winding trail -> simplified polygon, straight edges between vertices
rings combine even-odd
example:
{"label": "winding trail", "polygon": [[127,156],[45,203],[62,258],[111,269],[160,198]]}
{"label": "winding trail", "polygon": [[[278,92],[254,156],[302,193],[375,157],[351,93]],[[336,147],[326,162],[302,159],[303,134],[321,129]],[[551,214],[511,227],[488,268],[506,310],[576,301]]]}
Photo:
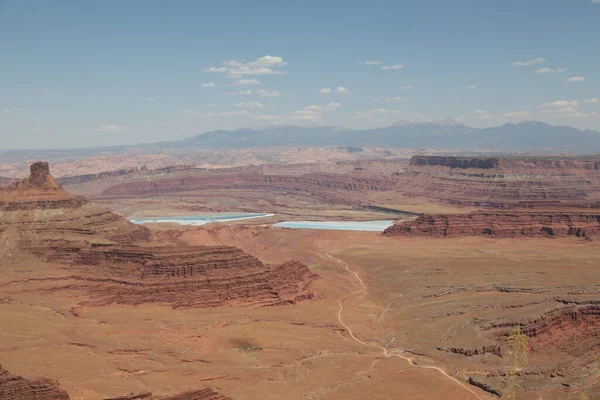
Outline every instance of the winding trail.
{"label": "winding trail", "polygon": [[389,353],[387,347],[378,345],[379,344],[365,342],[357,338],[350,327],[344,323],[342,318],[343,306],[343,300],[353,295],[367,291],[367,288],[363,281],[358,274],[358,273],[350,269],[348,263],[333,256],[329,253],[349,249],[355,246],[348,247],[332,250],[325,253],[326,257],[344,266],[347,271],[355,276],[361,287],[361,288],[345,295],[338,299],[339,308],[338,313],[338,321],[346,330],[352,339],[361,345],[378,348],[378,349],[382,350],[384,358],[398,357],[408,361],[410,365],[419,368],[436,370],[443,375],[443,376],[457,384],[469,392],[479,400],[485,400],[476,393],[476,392],[460,381],[451,376],[442,369],[435,366],[419,365],[411,358],[402,354],[396,353]]}

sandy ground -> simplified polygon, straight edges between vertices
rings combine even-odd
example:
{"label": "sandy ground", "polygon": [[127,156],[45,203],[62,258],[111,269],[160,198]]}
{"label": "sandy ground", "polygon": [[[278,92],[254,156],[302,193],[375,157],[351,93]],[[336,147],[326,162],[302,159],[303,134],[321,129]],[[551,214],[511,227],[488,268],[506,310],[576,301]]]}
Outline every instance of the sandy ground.
{"label": "sandy ground", "polygon": [[[44,278],[68,275],[68,267],[26,259],[4,266],[0,282],[0,359],[5,368],[16,374],[45,376],[59,381],[74,399],[96,399],[149,390],[158,396],[209,385],[236,399],[488,399],[488,394],[473,387],[469,390],[453,380],[503,366],[507,361],[487,355],[469,358],[435,350],[439,346],[449,345],[471,347],[488,343],[472,321],[535,315],[556,306],[553,296],[567,296],[565,287],[595,287],[600,280],[600,242],[566,239],[436,239],[384,238],[377,234],[250,227],[208,227],[178,232],[179,239],[192,244],[233,244],[269,263],[298,258],[322,277],[311,287],[317,298],[292,306],[265,308],[172,309],[163,305],[82,307],[85,296]],[[518,393],[518,399],[566,399],[559,378],[552,380],[548,389]],[[577,358],[576,348],[559,352],[541,351],[532,355],[529,363],[542,365],[556,358],[567,361]],[[549,288],[542,294],[507,293],[480,289],[486,285]],[[600,394],[598,384],[585,389],[591,396]],[[429,297],[459,287],[466,289],[449,294]],[[391,354],[400,354],[412,360],[386,356],[383,347]],[[42,280],[23,282],[33,275]],[[597,296],[597,291],[578,298]]]}

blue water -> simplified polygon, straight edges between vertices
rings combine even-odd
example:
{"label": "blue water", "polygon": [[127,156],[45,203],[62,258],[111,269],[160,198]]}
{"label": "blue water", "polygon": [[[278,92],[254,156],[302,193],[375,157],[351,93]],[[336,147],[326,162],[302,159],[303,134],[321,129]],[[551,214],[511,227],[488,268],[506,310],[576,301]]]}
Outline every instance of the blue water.
{"label": "blue water", "polygon": [[376,221],[297,221],[281,222],[273,225],[273,226],[282,228],[303,229],[339,230],[354,231],[367,231],[382,232],[387,228],[394,224],[394,220],[380,220]]}
{"label": "blue water", "polygon": [[149,223],[176,223],[182,225],[187,225],[194,226],[203,225],[208,223],[223,222],[267,217],[272,216],[275,214],[257,213],[216,213],[212,214],[208,214],[189,216],[166,216],[132,219],[130,220],[135,224],[139,224],[141,225]]}

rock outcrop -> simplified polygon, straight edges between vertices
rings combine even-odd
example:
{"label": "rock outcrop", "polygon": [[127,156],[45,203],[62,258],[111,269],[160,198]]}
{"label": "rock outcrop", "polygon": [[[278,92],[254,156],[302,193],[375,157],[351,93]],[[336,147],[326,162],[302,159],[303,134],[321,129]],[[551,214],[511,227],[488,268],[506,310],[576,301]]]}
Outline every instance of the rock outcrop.
{"label": "rock outcrop", "polygon": [[[569,305],[558,307],[548,311],[541,315],[518,321],[496,321],[482,327],[483,331],[492,331],[497,338],[506,338],[514,327],[519,326],[522,332],[530,338],[544,337],[543,342],[553,342],[550,344],[557,347],[557,341],[572,341],[573,337],[568,337],[568,334],[578,336],[579,345],[588,336],[593,336],[596,340],[600,340],[600,305],[596,304],[589,304],[587,305]],[[537,346],[547,347],[548,343],[542,343]]]}
{"label": "rock outcrop", "polygon": [[153,194],[161,194],[216,189],[278,189],[299,192],[306,192],[310,193],[319,190],[364,191],[382,191],[391,189],[395,183],[391,180],[377,179],[373,177],[352,177],[340,174],[320,173],[305,174],[300,176],[284,175],[265,175],[261,173],[217,173],[209,171],[196,170],[198,171],[188,171],[184,174],[180,175],[160,177],[152,180],[142,179],[127,181],[108,188],[103,192],[105,196],[135,196]]}
{"label": "rock outcrop", "polygon": [[410,163],[411,166],[444,166],[454,168],[468,168],[491,169],[501,167],[504,163],[503,159],[499,158],[489,158],[467,157],[437,156],[424,156],[416,155],[411,158]]}
{"label": "rock outcrop", "polygon": [[103,399],[106,400],[144,400],[142,399],[151,400],[231,400],[231,398],[222,395],[210,388],[206,388],[204,389],[196,390],[180,393],[174,395],[161,397],[155,396],[150,392],[146,392],[142,393]]}
{"label": "rock outcrop", "polygon": [[22,247],[28,251],[41,255],[46,254],[47,248],[62,247],[84,246],[91,241],[103,241],[107,243],[126,243],[149,240],[149,231],[144,227],[135,225],[110,211],[98,208],[81,197],[72,196],[63,189],[50,174],[48,164],[39,162],[32,165],[30,177],[0,189],[0,234],[9,229],[17,232]]}
{"label": "rock outcrop", "polygon": [[575,169],[600,170],[600,160],[596,159],[574,158],[551,158],[529,157],[488,157],[464,156],[460,157],[454,156],[438,156],[416,155],[411,158],[410,163],[411,166],[441,166],[453,168],[497,169],[507,168],[508,169]]}
{"label": "rock outcrop", "polygon": [[107,171],[95,174],[86,174],[71,176],[66,176],[60,177],[56,180],[62,185],[72,185],[81,184],[102,179],[108,178],[112,178],[125,176],[132,175],[139,173],[147,172],[149,170],[145,167],[141,167],[139,168],[133,168],[121,169],[113,171]]}
{"label": "rock outcrop", "polygon": [[561,237],[572,235],[579,237],[588,237],[600,234],[600,214],[589,213],[539,212],[477,212],[468,214],[426,214],[414,220],[395,224],[384,231],[384,236],[417,236],[440,237],[471,236],[514,237]]}
{"label": "rock outcrop", "polygon": [[398,190],[408,197],[422,197],[436,200],[454,205],[503,209],[531,209],[568,208],[575,209],[599,207],[598,197],[600,193],[600,160],[569,157],[557,158],[507,157],[501,158],[418,156],[414,156],[408,167],[393,174]]}
{"label": "rock outcrop", "polygon": [[232,400],[228,397],[223,396],[208,387],[207,389],[186,392],[178,394],[171,396],[161,398],[160,400]]}
{"label": "rock outcrop", "polygon": [[0,365],[0,400],[69,400],[69,395],[64,391],[59,388],[57,383],[46,378],[28,379],[21,376],[11,374]]}
{"label": "rock outcrop", "polygon": [[306,266],[298,262],[289,262],[278,265],[268,265],[234,247],[226,246],[188,246],[178,242],[170,245],[155,245],[147,228],[135,225],[115,214],[98,208],[84,199],[69,195],[50,175],[47,162],[32,165],[30,177],[0,190],[0,235],[8,235],[17,248],[42,260],[70,265],[74,275],[65,279],[64,290],[84,290],[94,298],[87,304],[104,304],[115,303],[138,304],[157,302],[166,303],[176,307],[207,307],[231,304],[277,305],[290,304],[313,297],[307,286],[316,278]]}

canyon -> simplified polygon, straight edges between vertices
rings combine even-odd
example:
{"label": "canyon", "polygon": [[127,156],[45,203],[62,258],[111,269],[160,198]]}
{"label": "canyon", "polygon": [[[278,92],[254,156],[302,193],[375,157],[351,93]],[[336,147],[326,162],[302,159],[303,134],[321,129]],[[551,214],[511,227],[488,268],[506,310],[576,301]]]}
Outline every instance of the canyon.
{"label": "canyon", "polygon": [[[44,398],[188,400],[237,398],[262,399],[267,392],[272,398],[359,398],[375,394],[381,398],[480,398],[508,396],[513,375],[509,336],[518,325],[530,344],[529,362],[517,374],[517,399],[562,399],[569,395],[600,395],[597,377],[599,330],[598,290],[600,177],[595,157],[526,156],[416,156],[410,158],[362,159],[207,168],[201,165],[133,166],[122,169],[53,178],[47,163],[33,163],[28,179],[8,179],[0,190],[0,307],[2,317],[0,361],[26,388],[27,382],[42,382]],[[193,226],[151,223],[141,226],[127,221],[135,218],[260,211],[274,213],[272,217]],[[297,230],[276,227],[277,221],[397,221],[383,232]]]}
{"label": "canyon", "polygon": [[[78,275],[68,278],[85,283],[80,285],[85,288],[90,278],[78,274],[89,274],[103,281],[102,289],[90,289],[105,302],[140,304],[147,302],[166,302],[176,306],[208,307],[237,302],[268,305],[294,303],[298,300],[313,297],[307,288],[314,277],[302,263],[291,262],[270,266],[232,246],[193,246],[152,244],[150,231],[142,226],[133,224],[112,212],[98,208],[84,199],[68,195],[50,174],[48,163],[34,163],[31,168],[31,177],[0,190],[0,235],[6,233],[16,242],[18,249],[37,256],[44,261],[69,264]],[[80,286],[70,284],[70,291]]]}
{"label": "canyon", "polygon": [[402,222],[388,228],[384,232],[384,236],[422,236],[441,237],[464,236],[513,237],[534,237],[538,236],[551,237],[563,237],[572,235],[583,238],[590,238],[600,234],[600,213],[528,212],[477,212],[468,214],[443,214],[433,215],[429,214],[419,217],[413,221]]}

